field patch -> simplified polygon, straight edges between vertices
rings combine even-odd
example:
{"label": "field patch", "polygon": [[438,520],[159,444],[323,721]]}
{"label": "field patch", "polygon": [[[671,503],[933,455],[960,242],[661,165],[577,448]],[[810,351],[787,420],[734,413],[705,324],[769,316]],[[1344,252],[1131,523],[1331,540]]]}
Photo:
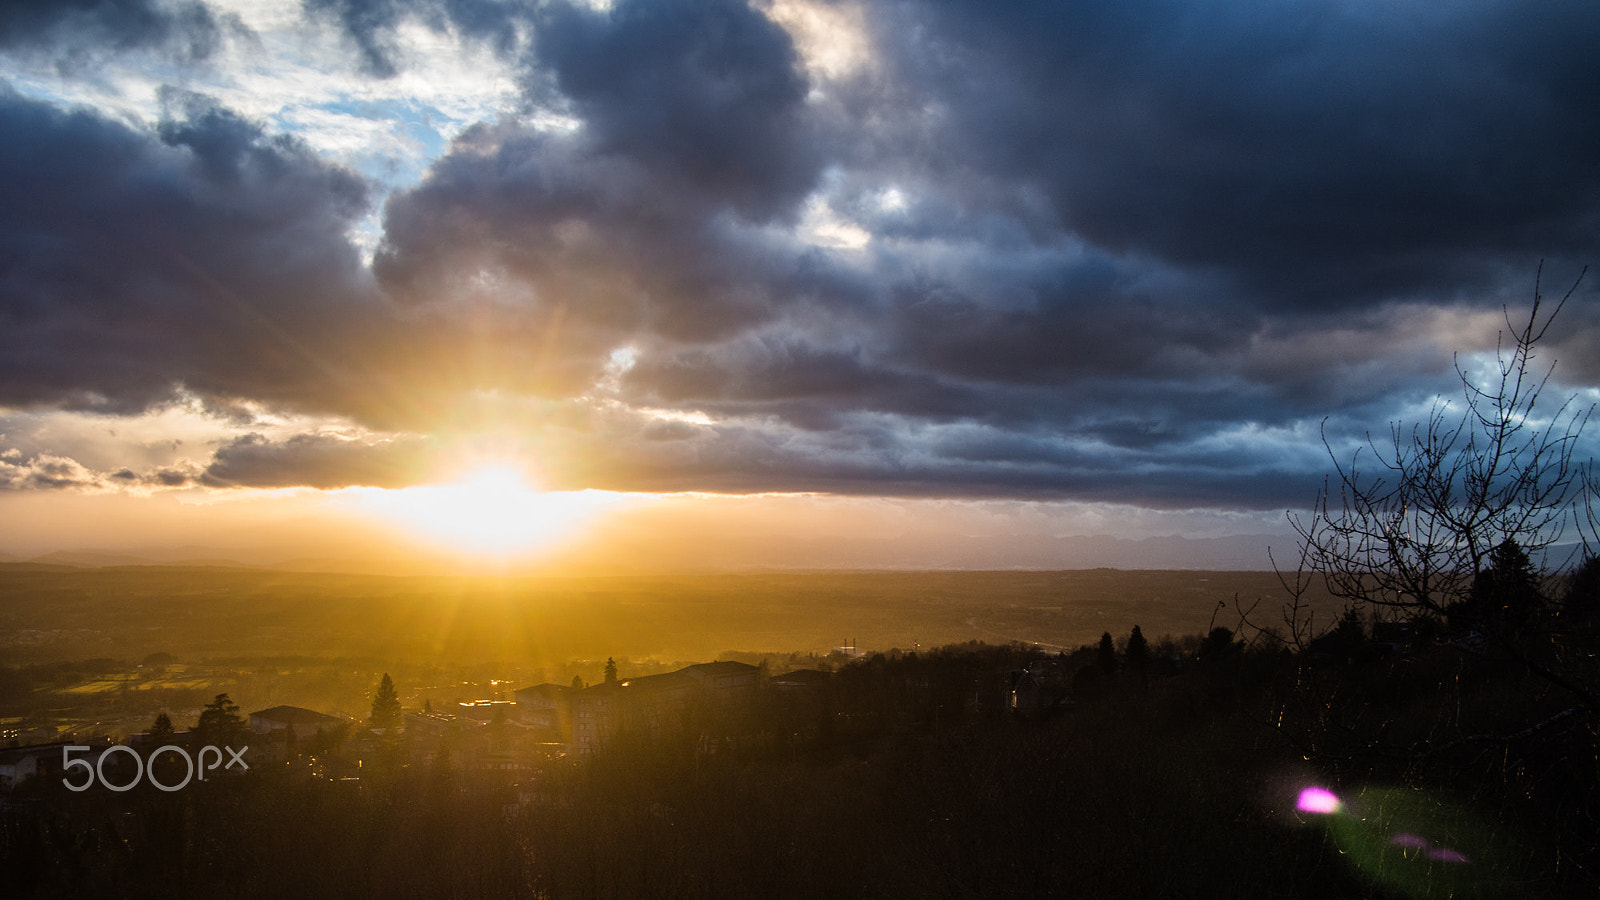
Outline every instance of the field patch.
{"label": "field patch", "polygon": [[[248,657],[356,658],[427,664],[507,663],[539,665],[612,657],[704,660],[729,651],[818,652],[853,642],[863,650],[914,649],[971,641],[1028,643],[1049,650],[1095,642],[1106,631],[1121,637],[1137,624],[1148,637],[1202,633],[1213,625],[1238,626],[1237,608],[1254,606],[1257,624],[1279,625],[1284,592],[1273,572],[1083,570],[1002,572],[798,572],[542,578],[395,577],[147,567],[68,570],[0,565],[0,634],[93,626],[93,637],[26,648],[12,664],[104,657],[133,661],[159,651],[190,663]],[[73,692],[202,687],[209,682],[169,670],[166,674],[135,682],[103,680],[77,686]],[[1337,605],[1319,596],[1319,620],[1331,624]]]}

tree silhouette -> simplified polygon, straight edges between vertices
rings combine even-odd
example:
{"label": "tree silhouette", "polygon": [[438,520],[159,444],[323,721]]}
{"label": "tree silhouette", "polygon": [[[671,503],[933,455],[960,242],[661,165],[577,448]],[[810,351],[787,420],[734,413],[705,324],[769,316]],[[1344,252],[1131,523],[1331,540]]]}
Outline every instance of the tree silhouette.
{"label": "tree silhouette", "polygon": [[1134,625],[1129,636],[1125,650],[1125,658],[1128,669],[1135,675],[1141,687],[1147,684],[1148,676],[1149,650],[1148,642],[1142,633],[1140,626]]}
{"label": "tree silhouette", "polygon": [[227,693],[220,693],[202,709],[195,731],[197,745],[202,746],[239,746],[246,731],[246,722],[239,714],[239,707],[231,701]]}
{"label": "tree silhouette", "polygon": [[1568,584],[1562,607],[1562,616],[1576,622],[1592,617],[1600,610],[1600,556],[1589,555],[1573,574]]}
{"label": "tree silhouette", "polygon": [[1203,639],[1198,652],[1199,659],[1203,661],[1215,661],[1231,656],[1239,649],[1239,645],[1234,639],[1234,632],[1229,628],[1222,626],[1215,626]]}
{"label": "tree silhouette", "polygon": [[[1577,702],[1569,710],[1515,733],[1522,739],[1573,714],[1600,715],[1600,691],[1592,670],[1591,637],[1557,618],[1545,617],[1540,628],[1528,627],[1541,614],[1540,571],[1568,567],[1578,552],[1590,552],[1600,523],[1592,501],[1600,484],[1592,476],[1592,463],[1575,457],[1595,408],[1571,396],[1551,402],[1543,396],[1556,366],[1536,367],[1539,345],[1583,278],[1582,273],[1560,302],[1547,311],[1536,279],[1534,300],[1525,321],[1514,322],[1508,310],[1494,362],[1485,377],[1457,360],[1461,401],[1438,400],[1422,422],[1392,424],[1387,441],[1368,439],[1346,460],[1324,432],[1324,445],[1335,468],[1309,516],[1289,516],[1299,539],[1300,563],[1290,579],[1280,572],[1292,594],[1284,615],[1294,635],[1301,634],[1307,578],[1319,577],[1332,595],[1358,608],[1370,606],[1387,611],[1385,618],[1427,629],[1444,617],[1454,630],[1477,632],[1467,647],[1511,661]],[[1576,531],[1578,550],[1553,559]]]}
{"label": "tree silhouette", "polygon": [[401,744],[403,716],[397,691],[389,674],[385,672],[373,697],[368,726],[374,730],[380,732],[379,742],[372,772],[379,784],[387,783],[395,774],[401,763]]}
{"label": "tree silhouette", "polygon": [[1506,316],[1511,343],[1500,347],[1492,376],[1477,380],[1457,362],[1464,403],[1437,402],[1423,423],[1392,425],[1389,439],[1381,444],[1370,438],[1346,463],[1325,434],[1323,441],[1336,470],[1308,517],[1290,516],[1300,542],[1300,571],[1318,574],[1333,595],[1353,604],[1390,608],[1403,622],[1442,615],[1469,602],[1482,574],[1494,565],[1494,551],[1508,543],[1540,561],[1570,530],[1592,524],[1590,486],[1574,453],[1593,410],[1569,399],[1552,407],[1540,401],[1553,369],[1535,370],[1536,348],[1577,284],[1546,317],[1537,290],[1526,324],[1516,325]]}
{"label": "tree silhouette", "polygon": [[1143,666],[1148,660],[1149,647],[1147,639],[1143,635],[1140,626],[1133,625],[1126,647],[1125,653],[1129,666]]}
{"label": "tree silhouette", "polygon": [[618,679],[618,673],[617,666],[613,658],[608,657],[604,669],[604,682],[607,684],[615,683]]}
{"label": "tree silhouette", "polygon": [[176,783],[172,776],[177,767],[178,759],[172,754],[156,754],[158,750],[173,744],[175,740],[175,728],[169,715],[163,711],[157,715],[148,734],[148,742],[145,748],[147,764],[151,772],[151,777],[164,784]]}
{"label": "tree silhouette", "polygon": [[1542,606],[1541,581],[1528,555],[1514,539],[1508,539],[1491,551],[1488,566],[1476,575],[1468,599],[1449,610],[1452,620],[1463,619],[1470,624],[1486,624],[1490,627],[1514,629],[1526,626]]}
{"label": "tree silhouette", "polygon": [[1106,674],[1115,673],[1117,666],[1117,655],[1113,639],[1109,632],[1104,632],[1097,647],[1096,662],[1098,667]]}
{"label": "tree silhouette", "polygon": [[1361,610],[1354,604],[1347,606],[1336,623],[1333,632],[1350,645],[1358,644],[1366,639],[1366,626],[1361,614]]}
{"label": "tree silhouette", "polygon": [[373,697],[369,722],[370,727],[384,732],[385,736],[397,734],[403,723],[403,717],[397,691],[390,675],[385,672]]}
{"label": "tree silhouette", "polygon": [[170,717],[164,710],[156,716],[149,732],[149,736],[154,745],[158,747],[170,740],[175,733],[175,729]]}

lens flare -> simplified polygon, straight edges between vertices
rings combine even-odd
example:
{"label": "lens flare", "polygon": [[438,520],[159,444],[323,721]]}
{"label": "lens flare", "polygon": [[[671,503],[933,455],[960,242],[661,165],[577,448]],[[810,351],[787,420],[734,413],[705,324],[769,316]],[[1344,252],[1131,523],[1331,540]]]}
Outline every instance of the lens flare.
{"label": "lens flare", "polygon": [[1337,796],[1327,789],[1319,787],[1308,787],[1300,792],[1296,806],[1301,812],[1322,815],[1330,815],[1340,812],[1341,804]]}
{"label": "lens flare", "polygon": [[[1496,897],[1505,895],[1506,870],[1500,863],[1505,836],[1483,826],[1468,808],[1451,802],[1436,792],[1410,788],[1365,787],[1339,800],[1337,814],[1319,818],[1346,859],[1393,894],[1417,898],[1443,898]],[[1302,792],[1302,810],[1307,799],[1315,807],[1331,798]]]}
{"label": "lens flare", "polygon": [[1424,850],[1430,845],[1426,839],[1416,835],[1405,833],[1393,835],[1389,840],[1390,844],[1404,848],[1414,850]]}

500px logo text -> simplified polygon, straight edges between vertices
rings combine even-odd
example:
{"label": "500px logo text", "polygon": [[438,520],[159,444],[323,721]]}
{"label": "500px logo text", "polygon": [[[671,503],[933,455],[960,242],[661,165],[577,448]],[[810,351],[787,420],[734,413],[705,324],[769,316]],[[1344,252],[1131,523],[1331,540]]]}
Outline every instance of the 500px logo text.
{"label": "500px logo text", "polygon": [[[149,755],[150,767],[146,769],[145,761],[133,748],[122,745],[113,745],[104,749],[92,764],[89,760],[71,758],[73,752],[87,752],[95,749],[88,746],[63,746],[63,785],[75,792],[87,791],[97,780],[107,789],[118,792],[131,790],[143,777],[160,790],[171,792],[187,786],[191,779],[205,781],[207,771],[232,768],[236,763],[243,771],[250,768],[243,758],[249,747],[243,747],[237,750],[207,745],[201,748],[193,758],[185,748],[174,745],[164,745]],[[135,771],[133,778],[124,784],[116,784],[106,778],[104,768],[106,761],[115,751],[124,751],[133,759]],[[170,751],[185,761],[187,769],[182,781],[172,784],[164,784],[156,777],[155,764],[158,757]],[[64,774],[79,766],[87,772],[87,776],[80,785]],[[230,757],[224,766],[223,759],[224,749]],[[208,752],[211,756],[207,766]]]}

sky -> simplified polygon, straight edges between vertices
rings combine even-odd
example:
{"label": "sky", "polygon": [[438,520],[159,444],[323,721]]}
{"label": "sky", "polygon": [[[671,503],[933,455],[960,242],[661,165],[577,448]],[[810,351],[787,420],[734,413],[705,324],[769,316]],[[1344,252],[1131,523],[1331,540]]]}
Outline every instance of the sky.
{"label": "sky", "polygon": [[[1600,7],[1587,0],[1286,0],[1272,4],[1147,0],[1111,4],[751,0],[20,0],[0,10],[0,554],[163,546],[261,556],[377,553],[380,546],[536,554],[629,532],[633,555],[767,565],[943,565],[965,538],[990,542],[986,565],[1049,565],[1049,542],[1068,536],[1220,538],[1284,533],[1285,511],[1309,506],[1336,458],[1461,391],[1457,371],[1484,372],[1510,315],[1569,289],[1600,248]],[[1540,353],[1556,367],[1551,395],[1600,400],[1600,275],[1582,280]]]}

